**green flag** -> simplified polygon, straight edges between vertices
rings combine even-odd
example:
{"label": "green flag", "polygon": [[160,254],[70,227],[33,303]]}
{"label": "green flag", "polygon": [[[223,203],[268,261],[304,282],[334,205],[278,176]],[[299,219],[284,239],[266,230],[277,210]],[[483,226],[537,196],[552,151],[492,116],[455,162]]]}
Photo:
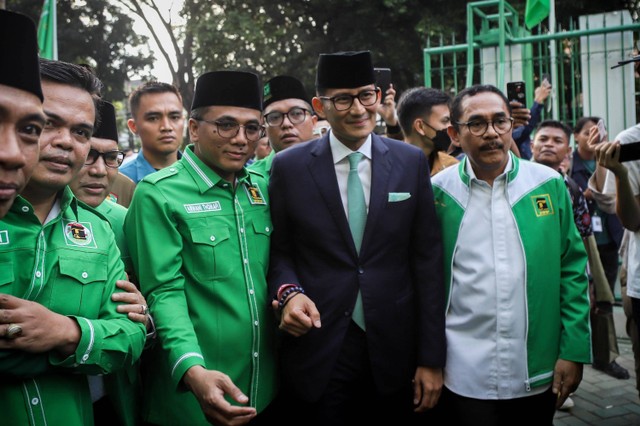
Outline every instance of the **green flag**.
{"label": "green flag", "polygon": [[38,27],[38,43],[41,57],[44,58],[57,60],[58,56],[57,41],[56,8],[56,0],[44,0],[43,8]]}
{"label": "green flag", "polygon": [[526,0],[525,23],[528,29],[534,28],[533,27],[538,24],[550,14],[550,0]]}

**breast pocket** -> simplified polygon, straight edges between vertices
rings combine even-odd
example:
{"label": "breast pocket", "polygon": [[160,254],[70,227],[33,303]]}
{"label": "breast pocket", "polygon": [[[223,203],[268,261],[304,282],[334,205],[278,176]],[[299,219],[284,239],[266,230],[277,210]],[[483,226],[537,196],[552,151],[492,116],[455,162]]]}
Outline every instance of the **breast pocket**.
{"label": "breast pocket", "polygon": [[212,226],[191,228],[190,232],[192,245],[186,258],[185,263],[189,269],[189,273],[200,282],[208,282],[229,276],[234,268],[231,262],[225,262],[225,257],[229,259],[229,253],[225,253],[230,249],[230,229],[225,225]]}
{"label": "breast pocket", "polygon": [[269,254],[270,238],[273,231],[273,227],[271,221],[265,217],[261,217],[259,218],[254,218],[250,229],[253,231],[251,237],[247,242],[250,258],[250,262],[256,262],[261,265],[266,275],[269,259]]}
{"label": "breast pocket", "polygon": [[51,291],[50,310],[66,315],[78,315],[90,318],[98,318],[103,299],[103,295],[108,284],[115,286],[115,283],[107,283],[108,274],[107,257],[97,254],[88,256],[83,253],[66,253],[60,255],[58,265],[58,276],[52,286]]}

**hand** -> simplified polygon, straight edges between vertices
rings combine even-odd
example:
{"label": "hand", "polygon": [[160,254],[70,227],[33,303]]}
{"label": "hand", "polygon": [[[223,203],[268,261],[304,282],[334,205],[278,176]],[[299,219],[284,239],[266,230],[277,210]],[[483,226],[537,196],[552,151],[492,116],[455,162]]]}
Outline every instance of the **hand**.
{"label": "hand", "polygon": [[522,126],[529,124],[529,121],[531,117],[530,110],[520,103],[516,101],[511,101],[510,104],[512,108],[512,116],[514,119],[514,128]]}
{"label": "hand", "polygon": [[544,103],[550,94],[551,92],[552,87],[550,83],[546,80],[543,80],[542,84],[535,89],[534,94],[534,101],[540,104],[544,104]]}
{"label": "hand", "polygon": [[223,396],[228,395],[234,400],[241,404],[247,404],[249,400],[227,375],[221,372],[213,370],[207,370],[201,366],[195,366],[188,369],[184,375],[182,380],[187,387],[194,395],[198,401],[204,414],[209,422],[216,425],[232,426],[233,425],[242,425],[247,423],[257,415],[256,409],[252,407],[244,407],[231,405]]}
{"label": "hand", "polygon": [[383,94],[384,97],[377,109],[377,111],[388,126],[396,126],[398,123],[395,100],[396,91],[393,87],[393,84],[391,84],[385,95]]}
{"label": "hand", "polygon": [[560,408],[569,395],[576,391],[582,379],[583,371],[583,364],[561,359],[558,359],[555,366],[553,378],[552,392],[557,395],[556,409]]}
{"label": "hand", "polygon": [[[5,294],[0,294],[0,349],[16,349],[32,353],[41,353],[56,350],[63,356],[69,356],[74,352],[81,337],[80,328],[74,319],[56,313],[37,303]],[[17,337],[10,339],[6,338],[6,331],[11,323],[22,327],[22,332]]]}
{"label": "hand", "polygon": [[[298,294],[286,304],[281,313],[279,328],[291,334],[296,337],[306,334],[312,327],[321,328],[320,314],[315,305],[305,294]],[[274,300],[271,307],[278,312],[278,301]],[[290,295],[289,298],[293,297],[295,295]]]}
{"label": "hand", "polygon": [[128,318],[135,322],[138,322],[144,324],[148,331],[149,322],[148,313],[148,306],[146,300],[139,290],[132,282],[125,280],[118,280],[115,285],[126,292],[121,292],[113,293],[111,301],[125,303],[116,307],[118,312],[127,314]]}
{"label": "hand", "polygon": [[440,397],[443,385],[443,372],[441,368],[417,367],[413,382],[414,388],[414,400],[413,402],[416,407],[413,411],[417,412],[423,412],[435,406]]}
{"label": "hand", "polygon": [[597,164],[612,171],[617,176],[621,177],[627,175],[627,168],[619,161],[620,151],[620,143],[616,141],[614,142],[603,142],[597,145],[594,150]]}

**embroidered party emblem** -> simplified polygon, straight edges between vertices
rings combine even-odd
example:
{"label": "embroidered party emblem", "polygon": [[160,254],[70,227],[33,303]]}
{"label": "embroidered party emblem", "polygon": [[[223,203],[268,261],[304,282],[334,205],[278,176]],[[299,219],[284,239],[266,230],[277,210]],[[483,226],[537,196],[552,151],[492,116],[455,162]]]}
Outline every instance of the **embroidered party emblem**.
{"label": "embroidered party emblem", "polygon": [[84,224],[79,222],[69,222],[65,224],[64,230],[65,240],[67,245],[91,247],[96,247],[95,241],[91,229],[91,223]]}
{"label": "embroidered party emblem", "polygon": [[538,217],[546,216],[554,214],[554,212],[550,197],[548,194],[543,194],[541,195],[535,195],[531,197],[534,207],[535,212]]}
{"label": "embroidered party emblem", "polygon": [[248,186],[250,185],[245,185],[245,190],[248,196],[249,200],[252,205],[266,205],[266,203],[259,187],[256,185]]}

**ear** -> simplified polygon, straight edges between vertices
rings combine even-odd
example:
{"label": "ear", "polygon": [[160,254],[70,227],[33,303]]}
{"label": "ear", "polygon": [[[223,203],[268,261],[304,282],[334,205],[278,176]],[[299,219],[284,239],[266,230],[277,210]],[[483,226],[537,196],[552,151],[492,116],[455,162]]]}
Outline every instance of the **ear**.
{"label": "ear", "polygon": [[312,100],[312,105],[315,112],[321,117],[327,117],[324,113],[324,105],[322,101],[322,100],[317,97],[313,97]]}
{"label": "ear", "polygon": [[312,124],[314,125],[316,124],[318,120],[318,116],[317,115],[313,115],[311,116]]}
{"label": "ear", "polygon": [[198,141],[198,133],[199,125],[198,121],[192,118],[190,118],[188,124],[189,136],[191,141],[196,142]]}
{"label": "ear", "polygon": [[447,132],[452,142],[455,146],[461,147],[460,141],[459,138],[459,134],[458,132],[453,125],[451,125],[447,128]]}
{"label": "ear", "polygon": [[422,136],[426,136],[426,134],[424,130],[422,125],[422,121],[420,118],[416,118],[412,124],[412,129],[417,133]]}
{"label": "ear", "polygon": [[127,125],[131,132],[137,135],[137,129],[136,124],[134,119],[131,118],[127,120]]}

